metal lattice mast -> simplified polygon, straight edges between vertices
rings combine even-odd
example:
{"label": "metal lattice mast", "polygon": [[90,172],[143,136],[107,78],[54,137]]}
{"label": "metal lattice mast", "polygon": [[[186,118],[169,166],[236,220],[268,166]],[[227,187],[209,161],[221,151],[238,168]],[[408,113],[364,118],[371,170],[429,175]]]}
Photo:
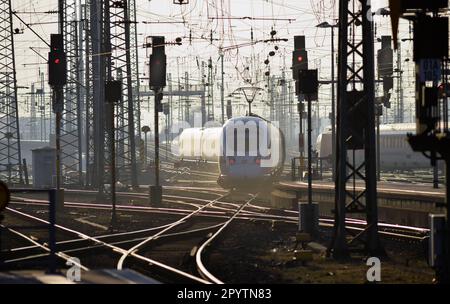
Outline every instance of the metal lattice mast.
{"label": "metal lattice mast", "polygon": [[[339,0],[339,63],[337,128],[337,148],[336,161],[337,167],[335,221],[333,241],[331,245],[331,249],[335,258],[342,258],[350,255],[350,245],[355,245],[355,240],[362,240],[365,246],[363,250],[373,256],[383,253],[378,236],[378,225],[376,179],[374,104],[374,54],[373,37],[370,5],[364,0],[352,0],[349,5],[349,0]],[[347,213],[365,214],[367,223],[365,229],[356,235],[345,229],[345,220]],[[355,150],[364,150],[363,160],[359,163],[355,163]],[[362,190],[356,190],[356,179],[362,180]],[[352,155],[348,157],[349,151]]]}
{"label": "metal lattice mast", "polygon": [[41,72],[39,73],[40,79],[39,99],[40,119],[40,137],[41,141],[47,140],[47,129],[46,110],[46,106],[45,101],[46,103],[45,93],[44,78],[44,74],[45,73]]}
{"label": "metal lattice mast", "polygon": [[37,127],[36,108],[36,97],[35,84],[33,83],[31,84],[30,105],[30,123],[29,121],[30,127],[30,139],[35,140],[37,139]]}
{"label": "metal lattice mast", "polygon": [[[107,93],[106,90],[106,83],[113,80],[113,65],[112,60],[113,54],[112,35],[113,31],[112,30],[111,7],[115,7],[117,5],[121,6],[121,1],[112,3],[111,1],[105,0],[103,10],[104,11],[103,22],[104,26],[102,34],[104,61],[103,60],[104,70],[103,94],[102,107],[104,111],[103,115],[103,123],[101,132],[103,133],[103,157],[104,173],[101,187],[102,191],[99,191],[100,197],[109,202],[115,201],[115,188],[117,168],[116,159],[115,125],[117,125],[114,104],[110,104],[111,101],[106,100]],[[108,183],[110,187],[105,187]]]}
{"label": "metal lattice mast", "polygon": [[106,78],[106,62],[110,56],[106,55],[109,50],[109,45],[106,45],[105,37],[109,37],[106,32],[109,27],[104,20],[105,7],[104,2],[108,2],[108,0],[104,1],[91,0],[89,6],[90,7],[89,18],[90,22],[89,26],[89,39],[91,46],[88,51],[92,71],[89,76],[92,92],[92,102],[90,101],[93,110],[88,114],[92,116],[92,129],[89,131],[92,132],[92,159],[93,157],[92,167],[93,167],[91,176],[92,186],[99,190],[99,196],[102,196],[104,189],[104,175],[105,168],[104,163],[105,159],[104,154],[104,142],[105,138],[104,133],[104,86]]}
{"label": "metal lattice mast", "polygon": [[94,176],[96,172],[94,168],[95,162],[94,157],[95,153],[94,138],[94,111],[93,74],[92,63],[93,59],[92,54],[92,44],[91,33],[90,10],[91,12],[89,1],[83,6],[81,19],[84,23],[84,33],[83,38],[85,59],[84,60],[84,70],[85,74],[84,78],[85,94],[85,120],[84,124],[85,134],[85,144],[86,150],[85,165],[86,171],[85,186],[90,187],[95,186]]}
{"label": "metal lattice mast", "polygon": [[18,182],[23,183],[21,160],[20,139],[18,116],[18,109],[17,88],[15,64],[14,44],[12,20],[11,0],[0,0],[0,139],[0,172],[7,172],[7,183]]}
{"label": "metal lattice mast", "polygon": [[[80,102],[79,106],[80,110],[80,123],[79,127],[80,131],[80,150],[82,154],[86,155],[87,150],[86,143],[86,131],[85,127],[86,115],[86,101],[87,97],[86,92],[85,68],[86,66],[85,62],[86,58],[85,39],[86,34],[85,27],[86,20],[85,17],[85,6],[82,0],[77,0],[77,17],[78,45],[78,67],[79,93]],[[81,169],[86,170],[83,163],[83,157],[80,157]],[[86,184],[86,176],[82,176],[82,181],[85,186]]]}
{"label": "metal lattice mast", "polygon": [[116,123],[118,144],[117,162],[118,180],[128,185],[137,186],[137,167],[136,163],[135,128],[134,120],[135,116],[132,81],[131,57],[131,53],[135,46],[131,46],[130,41],[130,24],[131,24],[127,0],[116,1],[110,0],[110,24],[111,58],[111,74],[114,79],[122,81],[122,101],[117,107],[116,116],[117,114]]}
{"label": "metal lattice mast", "polygon": [[135,136],[137,141],[139,142],[141,138],[141,114],[140,109],[141,105],[140,94],[140,84],[139,69],[138,48],[137,29],[136,6],[136,0],[129,0],[129,9],[130,31],[130,42],[131,50],[130,48],[131,60],[131,83],[133,90],[134,119],[135,127]]}
{"label": "metal lattice mast", "polygon": [[64,168],[63,173],[65,180],[64,184],[82,184],[82,128],[81,124],[82,118],[80,81],[79,50],[78,39],[77,0],[69,0],[64,2],[64,18],[65,22],[63,28],[64,44],[67,57],[67,83],[65,87],[65,104],[62,118],[61,141],[61,160]]}

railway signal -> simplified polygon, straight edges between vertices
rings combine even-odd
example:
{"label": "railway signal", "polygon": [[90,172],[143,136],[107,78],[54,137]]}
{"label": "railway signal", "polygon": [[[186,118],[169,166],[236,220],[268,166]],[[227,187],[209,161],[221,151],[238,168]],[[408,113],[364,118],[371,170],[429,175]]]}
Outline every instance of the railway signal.
{"label": "railway signal", "polygon": [[152,53],[150,56],[150,87],[155,88],[161,88],[166,86],[166,60],[165,47],[164,43],[165,43],[164,37],[152,37]]}
{"label": "railway signal", "polygon": [[51,87],[61,87],[65,85],[67,81],[67,68],[66,55],[63,48],[63,36],[60,34],[51,34],[51,38],[50,51],[48,54],[48,82]]}
{"label": "railway signal", "polygon": [[446,108],[447,98],[439,99],[439,86],[441,79],[444,85],[450,81],[447,73],[442,74],[441,66],[447,66],[449,44],[448,39],[448,31],[449,21],[447,16],[441,16],[439,8],[447,8],[449,1],[416,1],[401,1],[394,5],[394,1],[389,1],[392,13],[392,22],[393,34],[396,39],[398,28],[398,19],[407,11],[406,18],[413,22],[414,29],[413,58],[416,65],[416,134],[408,133],[408,141],[413,150],[422,153],[428,157],[433,167],[437,165],[437,159],[445,160],[446,176],[446,215],[438,217],[430,217],[431,232],[430,243],[430,248],[434,256],[431,256],[431,264],[435,270],[437,283],[450,283],[450,209],[448,205],[450,201],[450,152],[448,148],[450,141],[447,115],[442,115],[439,109]]}
{"label": "railway signal", "polygon": [[377,59],[378,75],[381,79],[382,77],[384,97],[385,102],[384,104],[386,108],[390,108],[390,102],[389,102],[391,95],[389,92],[393,89],[393,51],[391,47],[391,36],[381,36],[381,45],[382,43],[381,49],[378,50],[377,55]]}
{"label": "railway signal", "polygon": [[292,54],[292,63],[293,79],[297,81],[298,79],[299,71],[308,69],[308,53],[305,48],[305,36],[295,36],[294,39],[294,48],[295,48]]}
{"label": "railway signal", "polygon": [[162,100],[163,96],[162,90],[166,85],[166,66],[165,43],[165,38],[161,36],[155,36],[151,38],[152,53],[150,56],[150,86],[153,91],[155,96],[154,113],[154,125],[155,149],[154,170],[155,180],[154,185],[150,186],[150,202],[156,205],[160,204],[162,200],[162,187],[160,186],[159,171],[159,112],[163,112]]}
{"label": "railway signal", "polygon": [[[60,30],[60,34],[51,34],[50,39],[50,48],[48,66],[48,74],[49,84],[52,88],[53,92],[52,99],[52,107],[55,114],[55,135],[56,157],[56,187],[58,191],[58,201],[63,197],[63,193],[61,189],[61,182],[62,178],[61,173],[61,126],[62,114],[64,107],[64,95],[63,88],[67,81],[67,70],[66,55],[64,51],[64,45],[63,36]],[[62,23],[60,20],[60,25],[62,28]],[[57,205],[61,205],[59,201]]]}
{"label": "railway signal", "polygon": [[393,51],[391,47],[391,36],[382,36],[381,38],[381,42],[382,44],[381,49],[378,50],[377,55],[378,74],[381,78],[392,76],[393,72]]}
{"label": "railway signal", "polygon": [[[301,159],[303,158],[304,152],[304,146],[302,143],[304,142],[303,121],[304,116],[303,114],[303,110],[300,111],[300,108],[303,108],[303,104],[304,96],[299,92],[298,88],[299,82],[298,80],[299,76],[299,71],[308,69],[308,57],[307,52],[305,48],[305,36],[294,36],[294,50],[292,54],[292,66],[293,78],[295,81],[295,93],[297,96],[298,100],[299,126],[299,150]],[[303,167],[301,164],[302,169],[303,171]]]}

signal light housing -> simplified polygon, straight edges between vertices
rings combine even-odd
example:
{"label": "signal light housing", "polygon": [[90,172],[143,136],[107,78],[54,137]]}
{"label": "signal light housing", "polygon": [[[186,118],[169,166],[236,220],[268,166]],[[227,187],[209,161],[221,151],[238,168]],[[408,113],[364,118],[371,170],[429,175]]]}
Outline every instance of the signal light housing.
{"label": "signal light housing", "polygon": [[64,51],[63,35],[59,34],[51,34],[50,39],[50,51],[48,54],[48,82],[50,86],[55,87],[60,87],[66,85],[67,73],[67,64],[66,55]]}
{"label": "signal light housing", "polygon": [[308,69],[308,55],[307,51],[303,49],[304,50],[297,50],[293,51],[293,58],[292,67],[293,75],[293,79],[298,80],[298,77],[299,71]]}
{"label": "signal light housing", "polygon": [[48,55],[49,60],[48,61],[48,81],[49,85],[53,87],[60,86],[64,86],[67,81],[67,69],[66,56],[64,52],[60,50],[51,50]]}
{"label": "signal light housing", "polygon": [[150,87],[155,88],[162,88],[166,86],[166,64],[165,45],[165,41],[164,37],[158,36],[154,36],[156,37],[152,37],[152,53],[150,56],[150,66],[149,64],[150,71],[149,75],[150,81]]}

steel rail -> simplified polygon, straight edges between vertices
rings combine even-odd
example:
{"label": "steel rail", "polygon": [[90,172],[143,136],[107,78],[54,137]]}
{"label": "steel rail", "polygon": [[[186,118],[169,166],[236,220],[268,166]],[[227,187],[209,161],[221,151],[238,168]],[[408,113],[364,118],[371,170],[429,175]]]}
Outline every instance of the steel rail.
{"label": "steel rail", "polygon": [[182,218],[176,221],[161,231],[149,237],[145,240],[134,246],[124,253],[119,260],[118,264],[117,265],[117,269],[122,269],[125,259],[131,254],[136,252],[139,248],[158,237],[160,235],[179,225],[203,210],[216,201],[229,195],[229,193],[226,194],[218,198],[213,200],[196,210]]}
{"label": "steel rail", "polygon": [[[129,254],[136,258],[147,262],[151,264],[159,267],[165,270],[196,282],[199,283],[209,284],[209,282],[185,272],[170,266],[162,263],[137,254],[134,252]],[[96,243],[100,244],[111,249],[115,252],[123,254],[127,252],[125,249],[115,246],[97,239],[97,238],[89,236],[85,234],[69,228],[59,225],[55,225],[55,227],[62,230],[76,235],[81,238],[91,240]],[[6,206],[6,210],[14,213],[19,214],[27,218],[40,222],[44,223],[49,224],[49,222],[44,220]]]}
{"label": "steel rail", "polygon": [[[170,208],[159,208],[140,206],[133,206],[119,205],[120,209],[126,211],[135,211],[131,209],[154,211],[156,210],[165,213],[171,212],[174,214],[182,214],[187,212],[191,212],[191,210],[176,209]],[[396,229],[414,231],[420,233],[428,233],[429,229],[425,228],[385,223],[379,223],[379,227],[383,228]],[[276,215],[271,215],[254,212],[247,210],[244,214],[248,215],[252,215],[269,219],[284,219],[295,220],[297,217],[292,217]],[[72,203],[66,203],[70,206],[81,206],[104,207],[105,209],[109,209],[110,205],[100,204]],[[178,201],[174,201],[166,200],[173,203],[182,204],[186,204],[198,208],[202,205],[187,203]],[[347,218],[346,221],[352,221],[355,223],[365,224],[365,221],[356,219]],[[232,212],[233,210],[213,205],[208,207]],[[264,210],[271,210],[270,208],[258,206],[251,204],[248,205],[253,208],[258,208]],[[221,204],[234,206],[238,206],[237,204],[217,201],[216,203]],[[298,211],[288,210],[283,210],[283,212],[288,213],[298,214]],[[196,199],[183,196],[171,196],[176,198],[191,199]],[[202,213],[210,213],[214,213],[210,211],[202,211]],[[198,199],[209,203],[210,201],[206,200]],[[43,203],[47,203],[47,201],[42,200]],[[20,198],[25,201],[28,199]],[[220,212],[215,214],[220,215]],[[31,200],[34,201],[39,201],[37,200]],[[325,221],[326,219],[322,219]]]}
{"label": "steel rail", "polygon": [[[2,228],[7,230],[14,234],[15,234],[31,243],[49,253],[51,251],[49,247],[44,244],[41,244],[30,237],[16,230],[3,225],[0,225]],[[81,264],[81,263],[76,262],[76,260],[72,259],[72,257],[63,252],[56,252],[55,255],[67,261],[69,261],[75,265],[86,271],[90,270],[89,269]],[[6,261],[2,263],[6,264]]]}
{"label": "steel rail", "polygon": [[[161,235],[158,239],[164,238],[184,235],[189,234],[196,233],[213,229],[218,227],[222,225],[222,223],[217,224],[201,228],[194,229],[186,231],[179,232]],[[3,263],[6,264],[21,261],[39,258],[44,257],[50,254],[37,254],[35,255],[29,256],[7,260]],[[97,245],[93,245],[84,247],[80,247],[61,251],[63,253],[69,253],[82,251],[94,249],[103,247],[103,245]],[[140,241],[145,239],[147,237],[138,238],[126,240],[111,242],[108,244],[115,245],[120,245]]]}
{"label": "steel rail", "polygon": [[254,200],[257,198],[257,194],[253,196],[253,197],[243,204],[241,206],[230,219],[223,224],[217,231],[200,246],[196,253],[196,260],[197,268],[201,276],[206,279],[214,283],[219,284],[223,284],[223,282],[217,278],[207,270],[202,261],[201,256],[204,249],[232,222],[245,207]]}

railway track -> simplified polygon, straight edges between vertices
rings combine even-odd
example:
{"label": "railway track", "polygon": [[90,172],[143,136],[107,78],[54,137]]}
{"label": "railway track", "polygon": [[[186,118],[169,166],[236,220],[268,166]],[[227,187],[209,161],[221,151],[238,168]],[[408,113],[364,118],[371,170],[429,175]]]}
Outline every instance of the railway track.
{"label": "railway track", "polygon": [[[242,212],[238,218],[246,220],[256,220],[283,221],[287,223],[297,223],[298,215],[298,211],[290,210],[280,210],[256,205],[249,203],[248,206],[253,209]],[[183,215],[190,213],[194,209],[183,209],[179,207],[174,208],[118,205],[118,210],[134,212],[146,212]],[[212,217],[217,217],[226,218],[230,212],[230,208],[225,206],[231,206],[236,208],[240,205],[227,202],[223,202],[218,199],[214,201],[214,203],[209,205],[209,208],[217,210],[206,210],[202,209],[197,216]],[[202,205],[198,203],[208,203],[209,200],[193,197],[177,195],[164,195],[165,202],[185,207],[186,205],[194,208],[198,208]],[[389,230],[403,231],[406,239],[409,231],[416,233],[424,234],[428,233],[429,229],[406,226],[379,223],[380,228],[386,230],[386,236]],[[110,205],[105,204],[66,202],[67,206],[73,208],[97,208],[106,210],[110,209]],[[147,198],[146,193],[133,193],[121,192],[117,195],[134,198]],[[348,219],[349,223],[354,224],[356,229],[359,226],[364,225],[364,221],[353,219]],[[203,193],[208,190],[205,188],[196,188],[192,189],[183,189],[183,191],[192,191],[196,193]],[[31,203],[36,200],[21,201],[23,203]],[[330,219],[325,218],[321,219],[325,223],[330,221]],[[179,187],[170,187],[173,189],[179,189]],[[213,195],[218,196],[222,194],[217,193]],[[80,192],[68,190],[71,192],[78,193]],[[46,204],[45,200],[39,203]],[[197,204],[188,201],[198,202]],[[223,190],[218,192],[224,193]],[[95,191],[90,192],[95,194]]]}
{"label": "railway track", "polygon": [[[134,259],[138,261],[146,263],[158,268],[169,274],[176,277],[184,282],[205,283],[209,283],[202,279],[171,266],[165,264],[160,262],[138,254],[135,252],[128,254]],[[55,225],[57,229],[67,233],[75,235],[77,238],[86,240],[98,245],[100,245],[100,247],[108,249],[112,253],[119,254],[123,254],[127,253],[127,250],[95,237],[90,236],[86,234],[70,228],[59,225]],[[16,210],[12,208],[8,207],[7,211],[26,218],[31,221],[46,224],[50,223],[47,221],[27,213]],[[55,254],[59,257],[66,254],[66,253],[59,251]],[[32,238],[22,235],[20,236],[24,238],[29,241]],[[45,247],[43,244],[34,244],[42,248],[41,245]]]}
{"label": "railway track", "polygon": [[246,207],[254,200],[256,199],[257,195],[256,194],[239,207],[233,215],[213,234],[196,250],[195,257],[196,262],[198,271],[202,277],[214,283],[219,284],[223,284],[223,282],[211,273],[204,264],[202,260],[202,253],[205,251],[206,247],[212,243],[227,227],[239,214]]}
{"label": "railway track", "polygon": [[[160,239],[166,237],[171,237],[191,234],[205,231],[220,227],[221,223],[197,229],[193,229],[188,231],[182,231],[169,234],[167,232],[175,227],[184,223],[187,219],[208,208],[225,210],[226,208],[222,206],[213,206],[216,202],[229,194],[225,194],[220,197],[209,202],[201,206],[197,206],[198,208],[174,223],[159,227],[138,231],[134,231],[98,237],[93,237],[87,236],[79,232],[66,227],[58,226],[58,229],[76,234],[80,237],[76,240],[64,241],[57,244],[64,245],[78,243],[77,248],[66,248],[63,250],[59,248],[58,256],[72,252],[78,252],[82,250],[86,250],[93,249],[93,246],[89,245],[80,244],[81,242],[92,241],[95,243],[95,247],[108,247],[114,251],[122,253],[122,257],[118,261],[118,269],[121,269],[124,260],[131,257],[141,259],[144,258],[136,253],[137,249],[153,240]],[[38,254],[30,255],[29,252],[26,256],[19,258],[11,259],[6,262],[7,264],[23,260],[38,258],[47,254]],[[8,211],[40,222],[46,222],[46,221],[14,209],[8,207]],[[41,249],[42,247],[36,242],[31,246],[27,246],[20,248],[16,248],[10,251],[15,253],[32,249]],[[39,201],[27,199],[21,199],[20,204],[30,204],[45,205],[45,201]],[[149,232],[151,230],[159,230],[156,234],[152,234],[150,237],[140,238],[137,237],[138,234]],[[122,245],[131,243],[141,241],[127,250],[116,248],[118,244]],[[104,206],[93,206],[96,204],[84,204],[83,207],[96,208]],[[119,236],[123,238],[135,235],[133,239],[119,240],[115,239]],[[219,218],[227,218],[226,213],[223,211]],[[236,204],[221,202],[221,204],[232,206],[236,206]],[[72,207],[80,208],[80,204],[74,203]],[[217,217],[217,215],[209,214],[211,216]],[[154,264],[154,260],[148,261]],[[191,210],[182,210],[188,212]],[[126,206],[129,208],[133,206]]]}
{"label": "railway track", "polygon": [[[154,265],[164,272],[169,272],[176,277],[175,281],[181,279],[201,283],[223,283],[213,274],[209,273],[202,259],[206,250],[232,221],[240,220],[281,222],[293,225],[297,224],[298,212],[291,210],[277,210],[257,205],[253,196],[248,200],[242,203],[228,202],[223,200],[229,195],[222,190],[215,193],[210,193],[208,188],[198,187],[185,191],[195,196],[200,193],[215,197],[207,199],[183,195],[165,195],[164,201],[175,207],[158,207],[118,205],[118,211],[124,212],[157,213],[179,217],[175,221],[164,225],[137,230],[103,235],[92,237],[66,227],[57,228],[75,235],[75,239],[58,242],[58,256],[69,258],[72,253],[88,253],[94,250],[107,250],[121,256],[117,263],[117,268],[122,268],[125,261],[133,267],[137,263],[141,264],[137,270],[145,271],[148,267],[147,263]],[[160,244],[164,245],[192,237],[193,242],[190,254],[190,258],[195,260],[197,275],[170,265],[157,259],[148,256],[147,251],[151,253]],[[380,223],[380,234],[386,237],[406,240],[416,242],[422,242],[427,238],[428,230],[421,228],[386,224]],[[9,258],[5,264],[41,258],[48,255],[48,251],[43,248],[46,244],[29,242],[32,245],[15,248],[10,253],[16,256]],[[110,210],[110,205],[104,204],[71,202],[65,202],[66,207],[99,210]],[[47,202],[31,199],[13,197],[13,205],[27,205],[44,206]],[[347,228],[358,232],[363,229],[364,221],[353,219],[347,219]],[[187,222],[195,217],[215,222],[203,225],[185,228]],[[129,198],[147,198],[147,193],[130,193],[122,192],[117,194]],[[320,226],[328,228],[333,226],[333,219],[320,218]],[[181,191],[180,187],[171,187],[173,191]],[[9,208],[8,212],[22,212]],[[72,190],[68,193],[80,193]],[[204,238],[208,232],[210,237]]]}
{"label": "railway track", "polygon": [[[262,212],[253,211],[249,210],[243,211],[236,218],[241,220],[264,221],[278,221],[293,224],[297,224],[298,212],[290,210],[282,210],[286,215],[280,215],[270,214],[271,209],[263,207],[255,206],[250,204],[246,207],[252,207],[256,209],[262,209]],[[380,230],[380,234],[390,236],[420,241],[424,240],[430,229],[406,226],[383,223],[379,223]],[[192,210],[176,208],[164,208],[146,207],[120,205],[116,206],[118,211],[156,213],[168,215],[190,215]],[[222,210],[220,211],[213,211],[201,210],[195,216],[211,218],[222,218],[226,219],[233,210],[225,207],[211,205],[209,208]],[[87,203],[65,202],[67,208],[75,208],[101,210],[110,210],[110,205],[92,203],[92,204]],[[350,218],[346,220],[349,224],[348,228],[358,230],[365,225],[365,221]],[[13,204],[19,204],[45,206],[47,204],[43,201],[24,200],[19,202],[12,201]],[[333,219],[321,218],[320,221],[324,227],[331,227],[333,223]],[[181,204],[181,202],[176,200],[166,200],[175,204]],[[237,205],[229,203],[215,202],[220,204]]]}
{"label": "railway track", "polygon": [[117,266],[118,269],[122,269],[124,262],[132,253],[137,252],[141,248],[157,238],[159,236],[179,226],[203,210],[207,208],[212,205],[221,198],[225,197],[229,194],[225,194],[219,198],[213,200],[209,202],[195,210],[189,213],[180,219],[174,222],[159,232],[148,237],[141,242],[136,245],[132,247],[123,254],[119,260]]}

